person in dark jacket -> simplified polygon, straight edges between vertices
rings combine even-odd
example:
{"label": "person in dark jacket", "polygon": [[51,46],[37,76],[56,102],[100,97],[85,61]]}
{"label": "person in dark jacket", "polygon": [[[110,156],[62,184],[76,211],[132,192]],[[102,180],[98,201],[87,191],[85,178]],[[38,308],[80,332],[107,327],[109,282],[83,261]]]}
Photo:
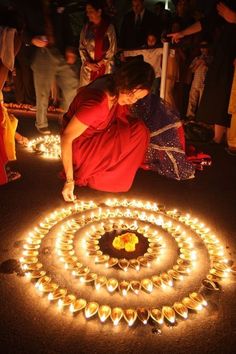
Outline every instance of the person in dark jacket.
{"label": "person in dark jacket", "polygon": [[142,47],[145,43],[148,32],[152,31],[156,33],[158,38],[160,39],[160,32],[156,15],[144,7],[144,0],[132,0],[132,10],[125,15],[123,19],[120,31],[119,42],[119,48],[124,49],[136,49]]}
{"label": "person in dark jacket", "polygon": [[206,123],[214,125],[214,142],[219,143],[224,139],[226,129],[230,124],[230,116],[228,112],[229,101],[233,78],[234,68],[236,64],[236,2],[232,0],[227,0],[219,3],[215,1],[214,6],[204,18],[183,30],[179,32],[170,34],[168,36],[172,37],[172,41],[177,42],[186,35],[190,35],[201,31],[210,32],[212,33],[216,27],[218,31],[218,34],[215,38],[213,45],[213,59],[206,76],[205,86],[199,108],[197,112],[196,119]]}

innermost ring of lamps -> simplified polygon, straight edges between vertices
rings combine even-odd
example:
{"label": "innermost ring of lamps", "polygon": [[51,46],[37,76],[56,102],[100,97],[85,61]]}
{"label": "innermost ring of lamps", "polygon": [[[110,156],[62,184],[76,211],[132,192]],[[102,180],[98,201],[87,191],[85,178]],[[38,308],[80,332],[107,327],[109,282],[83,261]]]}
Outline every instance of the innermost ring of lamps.
{"label": "innermost ring of lamps", "polygon": [[[110,232],[106,232],[100,240],[99,244],[102,252],[111,256],[111,257],[131,259],[136,258],[143,255],[147,251],[149,243],[148,244],[147,238],[146,238],[141,234],[132,230],[122,230],[120,233],[118,230],[114,230]],[[118,250],[112,246],[112,243],[115,237],[124,234],[128,232],[131,232],[137,235],[139,241],[140,242],[135,245],[135,251],[131,252],[128,252],[123,249]]]}

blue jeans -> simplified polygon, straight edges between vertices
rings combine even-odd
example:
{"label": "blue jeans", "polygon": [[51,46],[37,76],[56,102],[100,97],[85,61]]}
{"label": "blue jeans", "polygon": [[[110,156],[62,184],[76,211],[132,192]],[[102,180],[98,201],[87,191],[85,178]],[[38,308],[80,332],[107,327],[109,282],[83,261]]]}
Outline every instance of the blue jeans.
{"label": "blue jeans", "polygon": [[63,97],[63,103],[62,108],[66,111],[76,94],[78,87],[78,78],[76,73],[70,65],[66,63],[65,59],[59,51],[55,48],[36,48],[35,55],[31,67],[33,71],[34,81],[36,96],[36,106],[37,110],[36,115],[36,128],[43,128],[48,126],[47,113],[48,103],[51,87],[54,79],[61,90]]}

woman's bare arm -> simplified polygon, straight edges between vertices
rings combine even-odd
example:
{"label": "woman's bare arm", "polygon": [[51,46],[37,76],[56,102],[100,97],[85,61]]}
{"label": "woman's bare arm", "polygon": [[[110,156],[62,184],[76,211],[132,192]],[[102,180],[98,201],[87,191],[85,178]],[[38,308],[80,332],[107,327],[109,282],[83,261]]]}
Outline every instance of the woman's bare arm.
{"label": "woman's bare arm", "polygon": [[166,36],[171,37],[173,43],[178,42],[179,42],[180,39],[186,36],[200,32],[202,30],[202,26],[200,21],[198,21],[196,22],[190,26],[179,32],[167,34],[169,35]]}
{"label": "woman's bare arm", "polygon": [[74,192],[74,186],[73,169],[72,146],[73,140],[79,137],[88,127],[88,126],[79,121],[78,117],[73,116],[71,120],[63,132],[61,139],[61,147],[62,161],[66,177],[66,181],[62,193],[65,201],[72,201],[75,199]]}

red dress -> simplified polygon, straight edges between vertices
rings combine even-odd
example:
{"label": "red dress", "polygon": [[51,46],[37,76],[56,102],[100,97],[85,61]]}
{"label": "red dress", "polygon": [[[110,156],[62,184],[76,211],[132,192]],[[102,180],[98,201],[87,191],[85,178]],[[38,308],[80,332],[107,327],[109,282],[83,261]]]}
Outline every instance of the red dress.
{"label": "red dress", "polygon": [[[84,133],[73,141],[73,166],[75,183],[80,186],[88,186],[97,190],[112,192],[123,192],[128,190],[131,186],[137,170],[143,162],[149,141],[149,131],[141,120],[129,120],[127,114],[127,107],[116,104],[110,111],[109,109],[107,96],[102,88],[97,87],[96,81],[88,86],[81,88],[71,104],[68,111],[64,117],[64,123],[67,124],[74,115],[83,123],[88,126]],[[101,84],[105,79],[98,79]]]}

